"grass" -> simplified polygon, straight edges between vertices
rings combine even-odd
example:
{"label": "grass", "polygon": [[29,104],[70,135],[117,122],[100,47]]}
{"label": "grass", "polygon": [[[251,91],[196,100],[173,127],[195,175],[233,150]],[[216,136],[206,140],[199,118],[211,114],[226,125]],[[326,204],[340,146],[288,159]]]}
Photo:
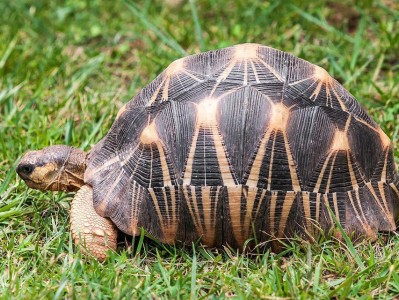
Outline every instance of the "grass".
{"label": "grass", "polygon": [[395,233],[372,244],[365,242],[357,245],[322,239],[313,245],[303,241],[291,244],[286,252],[276,254],[267,249],[256,254],[242,254],[230,249],[209,250],[197,245],[191,248],[166,246],[150,240],[138,238],[109,257],[104,263],[84,258],[73,246],[69,230],[68,217],[71,195],[63,193],[44,193],[27,189],[15,174],[15,164],[25,151],[55,144],[69,144],[87,150],[106,134],[119,108],[148,83],[173,60],[184,55],[244,42],[257,42],[287,51],[324,67],[355,96],[393,140],[399,158],[399,12],[398,4],[395,0],[365,1],[282,1],[190,1],[172,9],[160,1],[33,1],[0,1],[1,19],[0,34],[0,299],[83,298],[107,299],[156,298],[233,298],[300,299],[393,298],[399,296],[399,236]]}

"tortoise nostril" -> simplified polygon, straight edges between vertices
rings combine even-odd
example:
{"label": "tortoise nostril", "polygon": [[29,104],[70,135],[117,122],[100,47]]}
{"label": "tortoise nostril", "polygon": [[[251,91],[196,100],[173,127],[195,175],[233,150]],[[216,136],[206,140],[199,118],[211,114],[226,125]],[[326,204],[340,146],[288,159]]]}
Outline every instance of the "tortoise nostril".
{"label": "tortoise nostril", "polygon": [[24,165],[19,165],[16,170],[18,174],[22,174],[27,175],[31,174],[34,169],[34,166],[30,164],[22,164]]}

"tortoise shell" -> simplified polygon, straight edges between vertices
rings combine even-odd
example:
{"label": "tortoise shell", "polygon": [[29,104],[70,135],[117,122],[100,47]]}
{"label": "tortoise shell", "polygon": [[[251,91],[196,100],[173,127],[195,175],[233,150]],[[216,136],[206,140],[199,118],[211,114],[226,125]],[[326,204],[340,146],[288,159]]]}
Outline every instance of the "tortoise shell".
{"label": "tortoise shell", "polygon": [[346,232],[375,238],[376,232],[394,230],[399,205],[399,179],[394,162],[392,145],[389,139],[353,97],[322,68],[278,50],[255,44],[245,44],[185,57],[174,62],[120,110],[112,127],[102,141],[93,148],[88,159],[85,182],[93,187],[94,208],[102,216],[109,217],[119,229],[130,235],[138,235],[141,227],[165,243],[201,241],[206,245],[215,246],[223,244],[239,247],[249,238],[255,236],[258,242],[315,233],[315,227],[328,232],[338,220]]}

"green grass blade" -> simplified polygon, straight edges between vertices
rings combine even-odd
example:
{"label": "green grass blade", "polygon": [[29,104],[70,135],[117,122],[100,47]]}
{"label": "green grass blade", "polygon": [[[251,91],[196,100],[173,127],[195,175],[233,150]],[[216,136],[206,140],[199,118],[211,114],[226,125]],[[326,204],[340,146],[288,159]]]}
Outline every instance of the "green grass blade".
{"label": "green grass blade", "polygon": [[[364,274],[366,274],[374,268],[377,266],[373,265],[372,265],[357,273],[348,274],[347,278],[332,291],[328,294],[330,299],[335,296],[343,296],[339,298],[341,299],[348,299],[346,298],[349,292],[353,282]],[[338,293],[342,291],[343,290],[342,294]]]}
{"label": "green grass blade", "polygon": [[89,60],[87,64],[75,74],[73,76],[71,80],[69,89],[67,91],[65,98],[67,99],[71,97],[81,86],[92,73],[100,67],[104,60],[104,56],[101,54]]}
{"label": "green grass blade", "polygon": [[196,1],[194,0],[189,0],[190,5],[192,13],[193,22],[195,27],[196,38],[200,46],[200,49],[202,52],[207,50],[204,39],[203,40],[203,35],[199,19],[198,18],[196,3]]}
{"label": "green grass blade", "polygon": [[127,0],[124,1],[126,5],[130,10],[143,24],[147,29],[152,31],[166,44],[172,49],[177,52],[180,56],[186,56],[187,54],[185,50],[181,47],[175,39],[165,33],[152,23],[149,21],[147,17],[143,14],[139,8],[134,2]]}
{"label": "green grass blade", "polygon": [[62,297],[63,292],[68,282],[68,278],[64,278],[61,282],[55,294],[53,299],[56,300],[61,299]]}
{"label": "green grass blade", "polygon": [[96,123],[89,136],[84,142],[81,146],[80,148],[82,149],[86,149],[89,145],[91,141],[92,141],[99,131],[101,127],[103,124],[104,118],[105,120],[105,115],[102,115],[99,121]]}
{"label": "green grass blade", "polygon": [[361,50],[362,41],[363,41],[362,37],[365,27],[366,21],[365,23],[365,18],[361,18],[359,22],[359,24],[355,38],[354,43],[354,50],[352,54],[352,57],[350,65],[350,70],[354,70],[355,67]]}
{"label": "green grass blade", "polygon": [[318,26],[324,30],[335,34],[340,37],[351,43],[354,43],[354,39],[349,35],[342,32],[338,30],[334,27],[328,24],[326,21],[319,19],[305,11],[298,7],[294,5],[291,5],[294,10],[299,14],[306,20]]}
{"label": "green grass blade", "polygon": [[313,291],[316,295],[318,292],[319,286],[321,277],[323,261],[323,254],[321,254],[319,261],[315,269],[313,283]]}
{"label": "green grass blade", "polygon": [[7,47],[0,60],[0,69],[3,69],[7,61],[7,60],[14,49],[17,43],[18,39],[18,35],[16,35],[10,42]]}
{"label": "green grass blade", "polygon": [[197,259],[196,255],[195,248],[194,244],[192,244],[193,252],[192,258],[191,275],[191,293],[190,298],[191,300],[195,300],[197,298],[196,295],[196,289],[197,269]]}
{"label": "green grass blade", "polygon": [[13,163],[12,166],[9,166],[10,168],[6,174],[5,178],[3,180],[0,185],[0,200],[4,200],[6,198],[5,195],[9,196],[7,195],[10,193],[4,193],[6,192],[8,188],[13,189],[13,187],[9,187],[9,183],[10,184],[12,179],[16,177],[16,172],[15,170],[17,165],[19,161],[19,159]]}
{"label": "green grass blade", "polygon": [[72,135],[74,123],[73,119],[69,119],[67,122],[65,130],[65,144],[69,146],[72,139]]}
{"label": "green grass blade", "polygon": [[358,265],[362,270],[365,269],[365,266],[361,258],[355,248],[351,240],[347,234],[338,220],[334,213],[331,209],[332,208],[328,207],[329,212],[333,219],[335,224],[339,230],[346,243],[346,245],[350,253],[357,263]]}

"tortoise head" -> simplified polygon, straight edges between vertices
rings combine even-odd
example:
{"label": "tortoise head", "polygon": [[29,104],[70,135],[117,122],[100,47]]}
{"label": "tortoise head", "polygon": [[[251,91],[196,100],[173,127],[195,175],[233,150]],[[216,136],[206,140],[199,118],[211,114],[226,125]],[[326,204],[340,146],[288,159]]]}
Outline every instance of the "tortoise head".
{"label": "tortoise head", "polygon": [[21,159],[16,169],[18,174],[30,188],[43,190],[62,191],[76,191],[84,184],[83,179],[86,166],[85,159],[87,154],[81,150],[63,145],[56,145],[34,151],[28,151]]}

